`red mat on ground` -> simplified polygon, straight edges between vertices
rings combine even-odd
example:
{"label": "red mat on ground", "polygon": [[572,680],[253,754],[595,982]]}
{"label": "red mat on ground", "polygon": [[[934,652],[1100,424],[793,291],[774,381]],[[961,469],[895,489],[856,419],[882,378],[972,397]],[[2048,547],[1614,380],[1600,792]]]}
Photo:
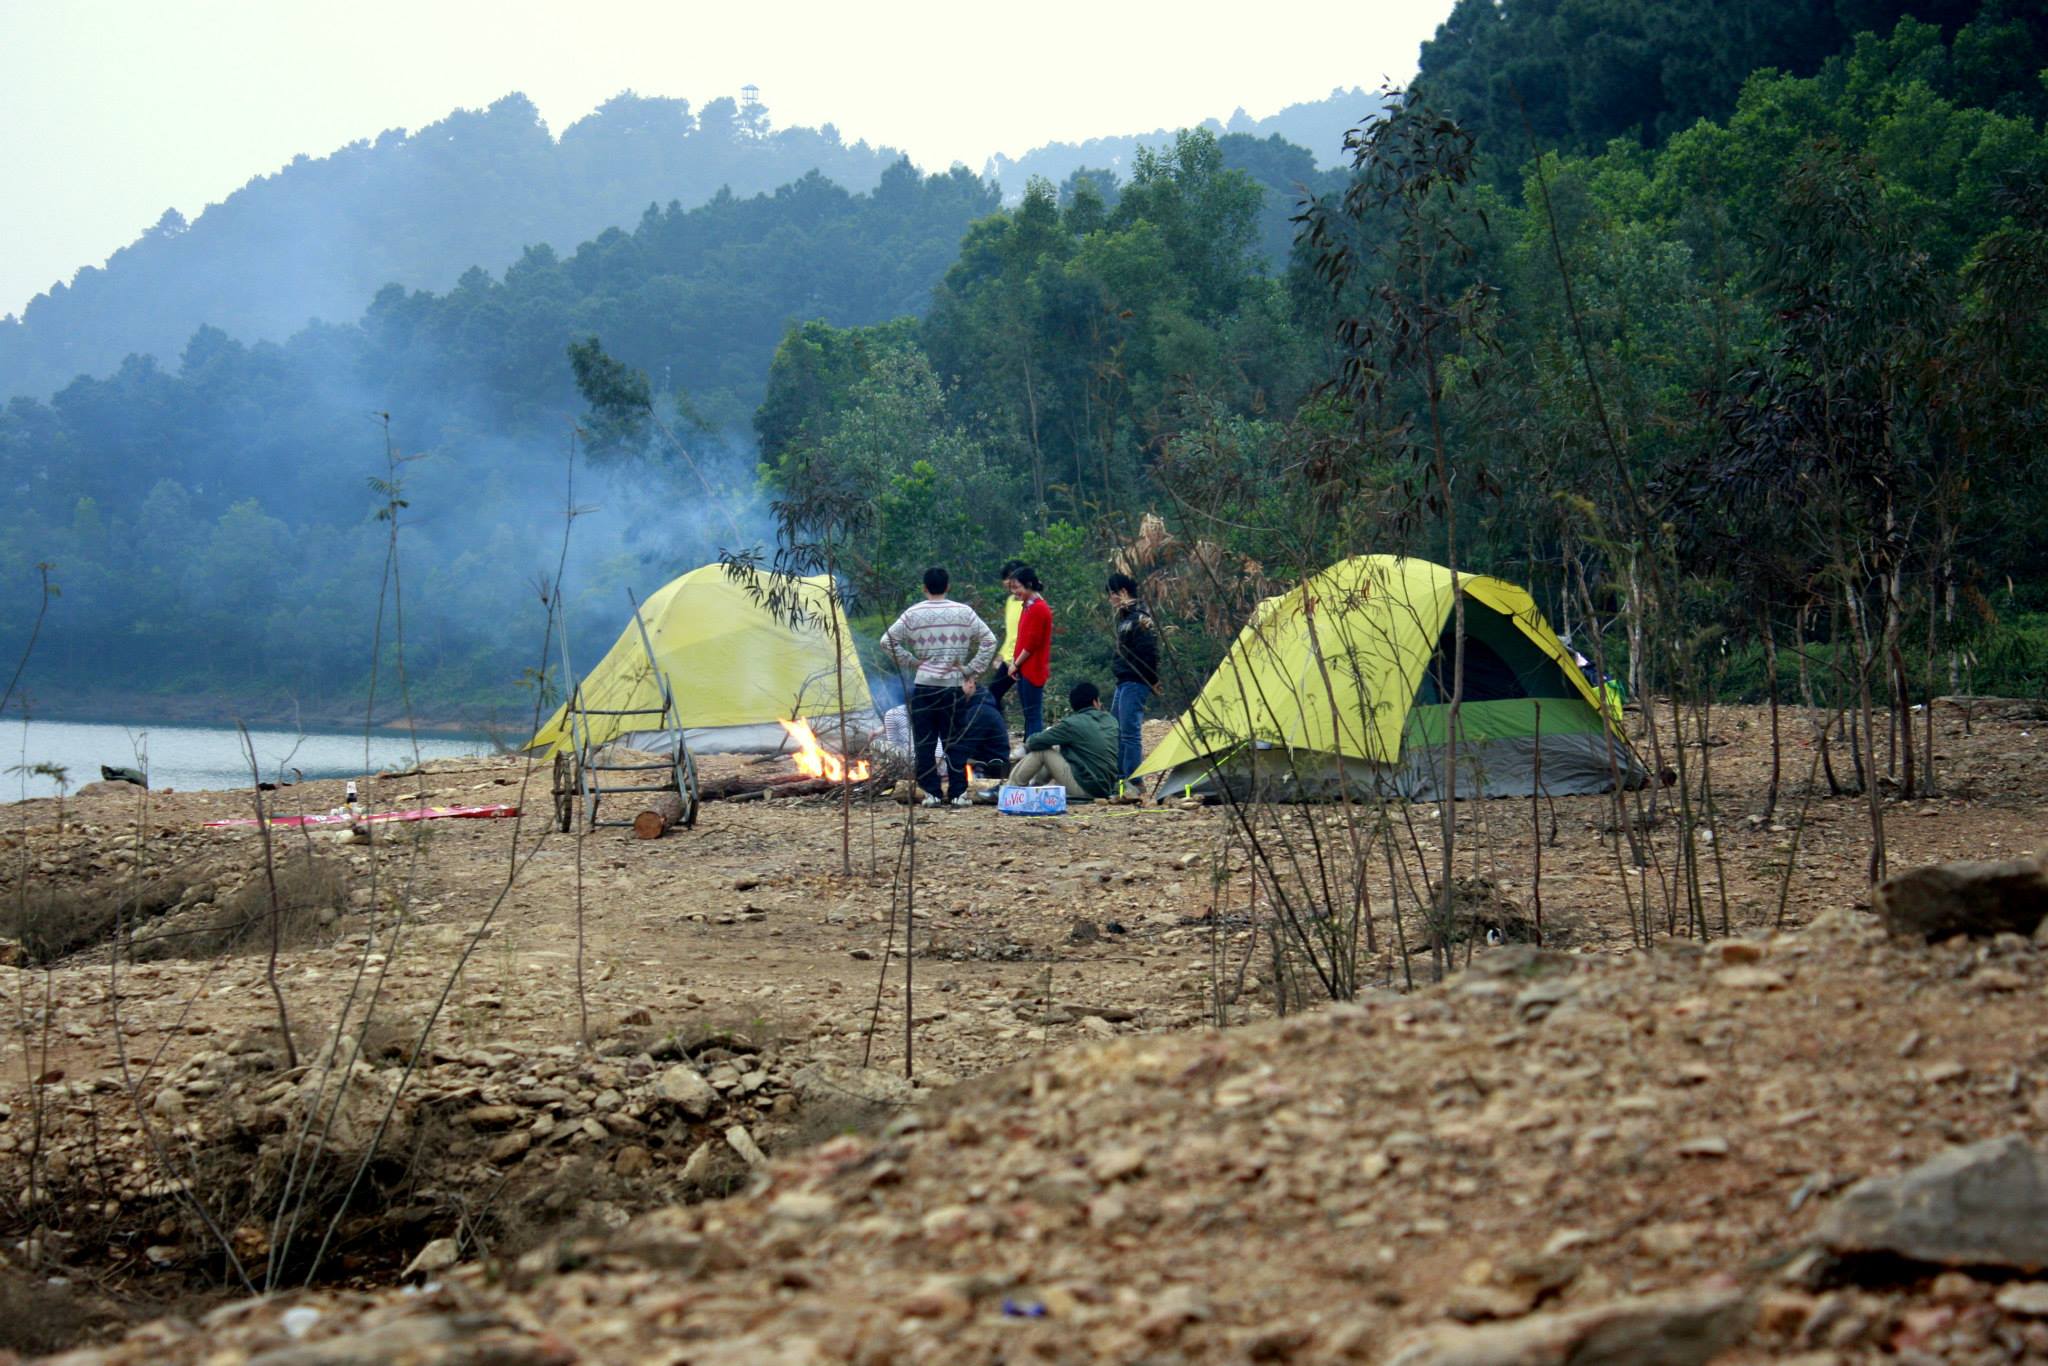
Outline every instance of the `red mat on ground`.
{"label": "red mat on ground", "polygon": [[[270,817],[268,822],[272,827],[289,828],[331,826],[347,826],[358,823],[412,822],[443,819],[483,819],[517,817],[520,813],[518,807],[507,804],[468,806],[426,807],[394,811],[354,814],[328,812],[324,813]],[[204,822],[204,828],[254,828],[258,823],[254,817]]]}

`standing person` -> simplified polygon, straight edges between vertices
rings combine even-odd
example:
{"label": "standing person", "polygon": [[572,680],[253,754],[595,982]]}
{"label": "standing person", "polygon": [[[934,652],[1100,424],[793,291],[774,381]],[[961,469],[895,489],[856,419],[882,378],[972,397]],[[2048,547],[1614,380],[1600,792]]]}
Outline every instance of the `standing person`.
{"label": "standing person", "polygon": [[1017,564],[1009,577],[1012,600],[1021,607],[1014,635],[1016,649],[1012,669],[1023,715],[1023,732],[1026,740],[1044,729],[1043,708],[1044,690],[1049,680],[1053,615],[1049,604],[1042,595],[1042,583],[1030,565]]}
{"label": "standing person", "polygon": [[1117,786],[1117,757],[1118,727],[1114,718],[1101,707],[1099,690],[1093,683],[1083,681],[1069,690],[1070,715],[1026,740],[1026,753],[1012,772],[1011,782],[1022,787],[1054,783],[1067,789],[1070,801],[1080,802],[1113,795]]}
{"label": "standing person", "polygon": [[947,597],[950,579],[946,568],[934,566],[923,572],[925,599],[905,610],[885,632],[880,643],[881,653],[901,670],[916,669],[908,707],[911,722],[916,781],[924,791],[923,805],[934,808],[950,798],[955,805],[969,805],[964,774],[949,775],[943,795],[934,752],[941,738],[951,744],[959,732],[962,706],[995,656],[995,636],[972,608]]}
{"label": "standing person", "polygon": [[1110,574],[1105,588],[1115,613],[1112,670],[1115,686],[1111,706],[1119,731],[1117,777],[1135,792],[1143,787],[1131,780],[1142,759],[1144,707],[1158,683],[1159,646],[1155,623],[1137,595],[1137,585],[1132,576],[1119,572]]}
{"label": "standing person", "polygon": [[989,691],[999,713],[1007,695],[1016,684],[1014,664],[1018,632],[1023,603],[1015,594],[1014,573],[1024,563],[1016,558],[1004,562],[999,572],[999,581],[1005,592],[1005,629],[996,672],[989,685]]}

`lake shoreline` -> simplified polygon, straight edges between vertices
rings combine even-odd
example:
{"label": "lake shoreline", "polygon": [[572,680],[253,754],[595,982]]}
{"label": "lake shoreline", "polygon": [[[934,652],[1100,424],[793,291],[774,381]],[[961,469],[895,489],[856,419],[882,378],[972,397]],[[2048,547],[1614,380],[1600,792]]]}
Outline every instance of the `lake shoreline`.
{"label": "lake shoreline", "polygon": [[[146,726],[150,724],[231,728],[239,722],[254,728],[360,733],[365,727],[361,705],[223,699],[212,695],[179,695],[127,690],[97,690],[58,698],[36,698],[28,710],[32,719],[80,723]],[[516,743],[528,733],[532,720],[531,709],[480,706],[457,714],[414,715],[410,727],[424,734],[503,735],[508,743]],[[409,728],[402,709],[381,707],[370,729],[379,732],[402,732]],[[8,722],[19,722],[21,708],[11,705]],[[146,717],[146,721],[111,720],[111,718]]]}
{"label": "lake shoreline", "polygon": [[147,720],[70,720],[38,715],[27,718],[25,729],[0,727],[0,756],[13,755],[19,762],[0,761],[0,797],[35,800],[97,783],[109,769],[138,768],[147,772],[151,789],[196,792],[247,790],[254,770],[264,780],[283,784],[351,778],[392,770],[411,770],[427,759],[490,757],[501,748],[481,731],[324,728],[305,721],[286,727],[251,722],[242,727],[182,722],[154,716]]}

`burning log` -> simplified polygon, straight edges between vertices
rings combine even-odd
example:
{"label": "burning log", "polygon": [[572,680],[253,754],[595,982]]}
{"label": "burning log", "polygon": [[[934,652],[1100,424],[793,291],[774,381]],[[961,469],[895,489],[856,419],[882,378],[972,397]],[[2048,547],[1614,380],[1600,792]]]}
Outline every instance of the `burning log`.
{"label": "burning log", "polygon": [[802,774],[831,783],[857,783],[866,781],[870,775],[870,764],[864,759],[855,760],[849,765],[844,757],[823,747],[809,724],[802,720],[781,720],[780,723],[797,747],[791,758]]}
{"label": "burning log", "polygon": [[795,774],[792,780],[755,786],[752,790],[732,793],[725,799],[735,801],[812,796],[840,791],[844,785]]}
{"label": "burning log", "polygon": [[778,795],[809,791],[817,788],[820,781],[800,772],[760,776],[742,775],[701,782],[699,796],[701,801],[724,800],[777,790]]}
{"label": "burning log", "polygon": [[633,818],[634,834],[641,839],[657,839],[683,820],[684,808],[680,795],[673,791],[664,790],[655,794],[646,807]]}

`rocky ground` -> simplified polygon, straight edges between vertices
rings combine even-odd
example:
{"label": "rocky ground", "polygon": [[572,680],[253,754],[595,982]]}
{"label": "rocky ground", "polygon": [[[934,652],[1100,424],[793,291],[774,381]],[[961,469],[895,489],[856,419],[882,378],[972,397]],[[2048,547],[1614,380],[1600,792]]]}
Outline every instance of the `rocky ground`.
{"label": "rocky ground", "polygon": [[[1858,1178],[1902,1171],[1955,1145],[2010,1135],[2040,1141],[2043,960],[2027,937],[1900,948],[1860,911],[1869,826],[1860,800],[1787,801],[1761,821],[1762,716],[1734,708],[1715,716],[1719,859],[1735,940],[1635,951],[1607,803],[1561,799],[1533,833],[1524,803],[1479,803],[1459,812],[1471,877],[1502,916],[1528,905],[1534,835],[1542,834],[1547,951],[1468,938],[1471,965],[1438,988],[1381,938],[1364,1004],[1214,1032],[1270,1013],[1243,875],[1227,876],[1219,811],[1099,806],[1059,821],[950,810],[919,819],[911,1081],[904,1081],[901,932],[890,933],[904,811],[889,802],[854,810],[854,877],[840,877],[837,809],[828,798],[712,803],[695,832],[543,837],[543,822],[441,822],[356,843],[281,836],[270,851],[287,909],[272,994],[262,839],[198,826],[248,809],[246,795],[110,793],[9,809],[0,851],[10,903],[34,893],[41,926],[119,914],[44,969],[9,972],[0,1108],[9,1313],[24,1349],[117,1332],[168,1297],[184,1312],[109,1349],[111,1360],[398,1360],[1377,1359],[1419,1334],[1454,1333],[1413,1360],[1545,1360],[1540,1345],[1679,1332],[1736,1354],[1920,1352],[1926,1360],[2048,1358],[2025,1257],[1865,1250],[1802,1257]],[[2040,852],[2048,753],[2035,720],[1940,717],[1944,799],[1889,806],[1892,864]],[[546,778],[501,760],[364,785],[371,803],[517,801],[544,818]],[[322,1288],[248,1305],[237,1278],[297,1285],[319,1257]],[[1425,1355],[1485,1350],[1485,1335],[1517,1337],[1523,1357]],[[277,794],[308,810],[333,804],[338,784]],[[376,1293],[411,1269],[430,1293]],[[105,941],[133,932],[117,966]]]}

